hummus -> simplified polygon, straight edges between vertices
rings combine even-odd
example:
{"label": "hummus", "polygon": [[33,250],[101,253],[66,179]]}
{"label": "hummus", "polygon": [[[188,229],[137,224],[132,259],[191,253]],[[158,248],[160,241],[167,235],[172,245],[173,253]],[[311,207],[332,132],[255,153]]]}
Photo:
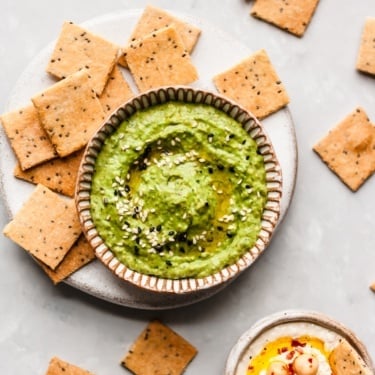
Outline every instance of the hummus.
{"label": "hummus", "polygon": [[111,136],[107,138],[97,158],[92,182],[91,203],[91,213],[99,234],[118,259],[129,268],[138,272],[172,279],[207,276],[235,262],[254,245],[261,227],[261,218],[266,201],[267,191],[263,157],[257,153],[257,145],[239,123],[221,111],[207,105],[170,102],[137,112],[121,124]]}
{"label": "hummus", "polygon": [[330,355],[343,339],[340,335],[330,330],[312,323],[302,322],[294,322],[281,324],[266,331],[255,339],[242,357],[241,361],[237,367],[236,375],[301,375],[331,375],[333,372],[330,363]]}

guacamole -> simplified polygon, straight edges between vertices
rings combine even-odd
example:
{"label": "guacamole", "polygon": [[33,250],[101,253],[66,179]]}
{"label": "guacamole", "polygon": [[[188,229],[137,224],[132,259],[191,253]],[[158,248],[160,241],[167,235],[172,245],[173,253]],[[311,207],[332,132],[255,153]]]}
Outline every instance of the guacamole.
{"label": "guacamole", "polygon": [[170,102],[139,111],[123,122],[112,135],[107,138],[97,158],[93,175],[91,197],[91,214],[99,234],[118,259],[129,268],[140,273],[173,279],[208,276],[235,262],[254,245],[261,227],[261,219],[267,196],[266,180],[263,157],[257,152],[257,145],[239,123],[223,112],[208,105]]}

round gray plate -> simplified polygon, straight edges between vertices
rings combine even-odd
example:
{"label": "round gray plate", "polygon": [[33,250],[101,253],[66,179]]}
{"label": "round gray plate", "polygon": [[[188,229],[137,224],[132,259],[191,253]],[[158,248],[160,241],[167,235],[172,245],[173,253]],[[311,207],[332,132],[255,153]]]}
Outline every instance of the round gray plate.
{"label": "round gray plate", "polygon": [[[141,290],[120,280],[109,271],[98,261],[94,261],[66,279],[66,283],[84,292],[110,302],[128,307],[153,310],[173,308],[191,304],[210,297],[222,289],[228,284],[189,294],[183,295],[162,294]],[[211,80],[214,75],[230,67],[251,54],[251,50],[230,36],[206,22],[192,17],[173,12],[179,17],[201,28],[202,32],[200,39],[192,54],[192,59],[198,70],[200,79],[191,86],[207,90],[216,91]],[[281,165],[283,176],[283,195],[281,203],[281,219],[285,216],[292,198],[295,184],[297,168],[297,147],[293,121],[287,107],[263,120],[262,123],[272,142]],[[55,42],[53,42],[44,49],[36,57],[28,66],[19,79],[13,91],[8,104],[8,110],[13,110],[28,104],[31,96],[54,83],[54,80],[45,73],[45,68]],[[13,171],[16,160],[2,130],[0,136],[0,154],[1,189],[10,217],[16,213],[34,189],[33,185],[17,179],[13,177]],[[120,45],[124,45],[143,10],[139,9],[114,14],[110,14],[87,21],[82,26]],[[124,75],[128,78],[132,87],[136,91],[134,84],[128,72],[124,71]]]}

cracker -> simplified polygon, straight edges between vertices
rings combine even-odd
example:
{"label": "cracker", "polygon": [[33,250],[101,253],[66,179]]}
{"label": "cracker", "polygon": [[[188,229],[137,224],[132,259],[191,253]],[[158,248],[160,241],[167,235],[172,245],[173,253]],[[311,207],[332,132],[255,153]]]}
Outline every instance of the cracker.
{"label": "cracker", "polygon": [[339,344],[333,349],[330,355],[329,360],[332,370],[335,375],[372,375],[373,373],[361,357],[349,343],[345,340],[341,339]]}
{"label": "cracker", "polygon": [[64,361],[57,357],[54,357],[50,360],[49,365],[47,371],[45,375],[93,375],[93,373],[83,369]]}
{"label": "cracker", "polygon": [[83,153],[83,149],[63,158],[57,158],[27,170],[23,172],[19,165],[16,165],[14,172],[14,176],[20,179],[36,184],[41,184],[54,191],[73,198],[75,191],[75,186],[79,168]]}
{"label": "cracker", "polygon": [[364,110],[359,107],[350,114],[344,119],[313,147],[314,150],[334,173],[353,191],[357,191],[367,178],[372,175],[375,170],[375,128],[370,122]]}
{"label": "cracker", "polygon": [[87,69],[92,77],[92,87],[99,96],[102,93],[108,78],[117,60],[119,47],[97,35],[71,22],[65,22],[63,26],[46,69],[47,72],[61,79],[66,77],[82,69]]}
{"label": "cracker", "polygon": [[267,54],[263,49],[256,52],[236,65],[214,77],[214,82],[216,87],[220,93],[235,101],[250,111],[258,118],[263,118],[280,109],[289,103],[289,97]]}
{"label": "cracker", "polygon": [[362,34],[361,39],[360,46],[357,59],[356,67],[359,71],[370,74],[375,75],[375,18],[366,18],[365,25]]}
{"label": "cracker", "polygon": [[195,356],[197,352],[196,348],[194,347],[182,337],[169,328],[158,321],[151,321],[133,344],[127,354],[122,361],[122,365],[137,375],[152,375],[161,374],[178,375],[183,373],[185,368]]}
{"label": "cracker", "polygon": [[41,263],[43,269],[53,282],[55,285],[62,281],[70,275],[90,262],[96,258],[95,253],[93,249],[87,241],[85,237],[82,234],[79,238],[69,251],[63,260],[54,271],[48,267]]}
{"label": "cracker", "polygon": [[119,67],[115,66],[109,78],[104,90],[99,99],[104,110],[106,114],[114,111],[118,107],[134,95],[129,85],[125,79]]}
{"label": "cracker", "polygon": [[15,154],[22,170],[25,170],[39,164],[58,156],[39,120],[38,113],[32,104],[27,106],[4,114],[0,118],[1,121],[6,134],[9,140],[11,147]]}
{"label": "cracker", "polygon": [[299,37],[303,36],[318,4],[319,0],[287,0],[289,1],[281,0],[256,0],[251,10],[251,15],[262,20],[274,25]]}
{"label": "cracker", "polygon": [[37,109],[42,125],[46,131],[52,143],[60,157],[64,157],[84,147],[93,134],[103,122],[105,115],[99,100],[90,85],[91,81],[89,74],[86,70],[82,70],[58,82],[32,98],[33,104]]}
{"label": "cracker", "polygon": [[66,200],[42,185],[38,185],[31,195],[14,217],[12,221],[6,225],[3,231],[4,235],[8,237],[34,256],[36,258],[52,269],[56,269],[81,233],[80,225],[74,202],[73,200]]}
{"label": "cracker", "polygon": [[[173,25],[180,36],[186,50],[190,53],[192,52],[199,38],[201,31],[199,28],[180,19],[162,9],[156,7],[151,5],[147,5],[144,10],[133,31],[130,38],[129,43],[133,42],[137,39],[143,38],[144,36],[162,28]],[[119,61],[123,66],[127,66],[126,59],[121,57]]]}
{"label": "cracker", "polygon": [[173,27],[166,27],[135,41],[128,46],[125,51],[128,65],[131,72],[140,91],[144,91],[150,89],[161,86],[169,85],[188,84],[196,80],[198,76],[196,69],[192,63],[190,57],[183,44],[181,38]]}

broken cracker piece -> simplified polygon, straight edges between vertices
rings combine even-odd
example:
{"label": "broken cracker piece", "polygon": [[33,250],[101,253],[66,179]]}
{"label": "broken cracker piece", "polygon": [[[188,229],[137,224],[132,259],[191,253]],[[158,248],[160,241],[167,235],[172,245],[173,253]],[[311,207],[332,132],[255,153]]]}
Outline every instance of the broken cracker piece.
{"label": "broken cracker piece", "polygon": [[318,4],[319,0],[290,0],[286,1],[274,0],[256,0],[251,10],[251,15],[276,26],[299,37],[303,36]]}
{"label": "broken cracker piece", "polygon": [[312,148],[336,175],[353,191],[357,191],[360,187],[375,171],[375,127],[369,120],[367,115],[363,109],[358,107],[334,128],[321,140]]}
{"label": "broken cracker piece", "polygon": [[289,103],[289,97],[267,54],[265,50],[259,50],[233,67],[215,76],[214,81],[216,87],[220,93],[235,101],[251,112],[257,117],[261,119],[280,109]]}
{"label": "broken cracker piece", "polygon": [[59,283],[78,270],[96,258],[95,253],[93,249],[84,236],[85,235],[81,235],[55,270],[52,270],[48,267],[41,263],[43,269],[53,282],[55,285]]}
{"label": "broken cracker piece", "polygon": [[64,157],[84,147],[94,133],[103,122],[105,115],[99,100],[91,87],[91,79],[86,69],[82,70],[58,82],[48,88],[42,92],[32,97],[32,101],[38,112],[42,125],[60,157]]}
{"label": "broken cracker piece", "polygon": [[57,157],[57,154],[44,129],[39,120],[38,113],[34,106],[31,104],[20,109],[3,114],[0,119],[13,151],[17,158],[22,170],[26,170],[39,164]]}
{"label": "broken cracker piece", "polygon": [[42,185],[37,185],[28,199],[10,222],[4,227],[3,234],[12,240],[47,266],[54,270],[61,262],[69,250],[81,234],[81,229],[74,201],[72,199],[66,200]]}
{"label": "broken cracker piece", "polygon": [[183,373],[186,367],[197,354],[197,350],[187,341],[168,327],[156,320],[149,323],[148,325],[133,344],[121,363],[125,367],[131,371],[136,375],[151,375],[160,374],[179,375]]}
{"label": "broken cracker piece", "polygon": [[54,357],[50,360],[49,365],[47,371],[45,375],[94,375],[94,374],[88,371],[64,361],[57,357]]}
{"label": "broken cracker piece", "polygon": [[22,171],[19,165],[16,165],[14,172],[14,177],[36,184],[41,184],[56,192],[70,197],[74,196],[76,182],[79,168],[83,153],[83,149],[63,158],[57,158],[29,169],[26,171]]}
{"label": "broken cracker piece", "polygon": [[361,357],[349,343],[346,339],[341,339],[339,344],[333,349],[329,357],[329,362],[332,370],[335,375],[373,375],[373,373]]}
{"label": "broken cracker piece", "polygon": [[[180,36],[186,50],[191,53],[195,46],[202,31],[199,28],[184,21],[167,12],[164,10],[151,5],[147,5],[137,23],[131,35],[129,42],[130,43],[162,28],[173,25]],[[126,58],[123,57],[118,60],[120,64],[127,67]]]}
{"label": "broken cracker piece", "polygon": [[134,95],[129,85],[125,79],[119,67],[115,66],[110,76],[103,92],[100,96],[99,99],[106,114],[111,113],[118,107],[129,99]]}
{"label": "broken cracker piece", "polygon": [[92,78],[92,87],[98,96],[101,94],[117,60],[119,47],[99,36],[71,22],[65,22],[62,27],[61,31],[46,69],[47,72],[61,79],[66,77],[83,69],[87,69]]}
{"label": "broken cracker piece", "polygon": [[128,46],[125,50],[128,66],[140,91],[144,91],[150,89],[161,86],[174,85],[182,85],[191,83],[198,78],[198,73],[191,61],[189,53],[185,49],[183,44],[181,38],[173,27],[166,27],[135,41]]}
{"label": "broken cracker piece", "polygon": [[356,67],[359,71],[370,74],[375,75],[375,18],[366,18],[365,25],[362,34],[361,39],[360,46],[357,59]]}

